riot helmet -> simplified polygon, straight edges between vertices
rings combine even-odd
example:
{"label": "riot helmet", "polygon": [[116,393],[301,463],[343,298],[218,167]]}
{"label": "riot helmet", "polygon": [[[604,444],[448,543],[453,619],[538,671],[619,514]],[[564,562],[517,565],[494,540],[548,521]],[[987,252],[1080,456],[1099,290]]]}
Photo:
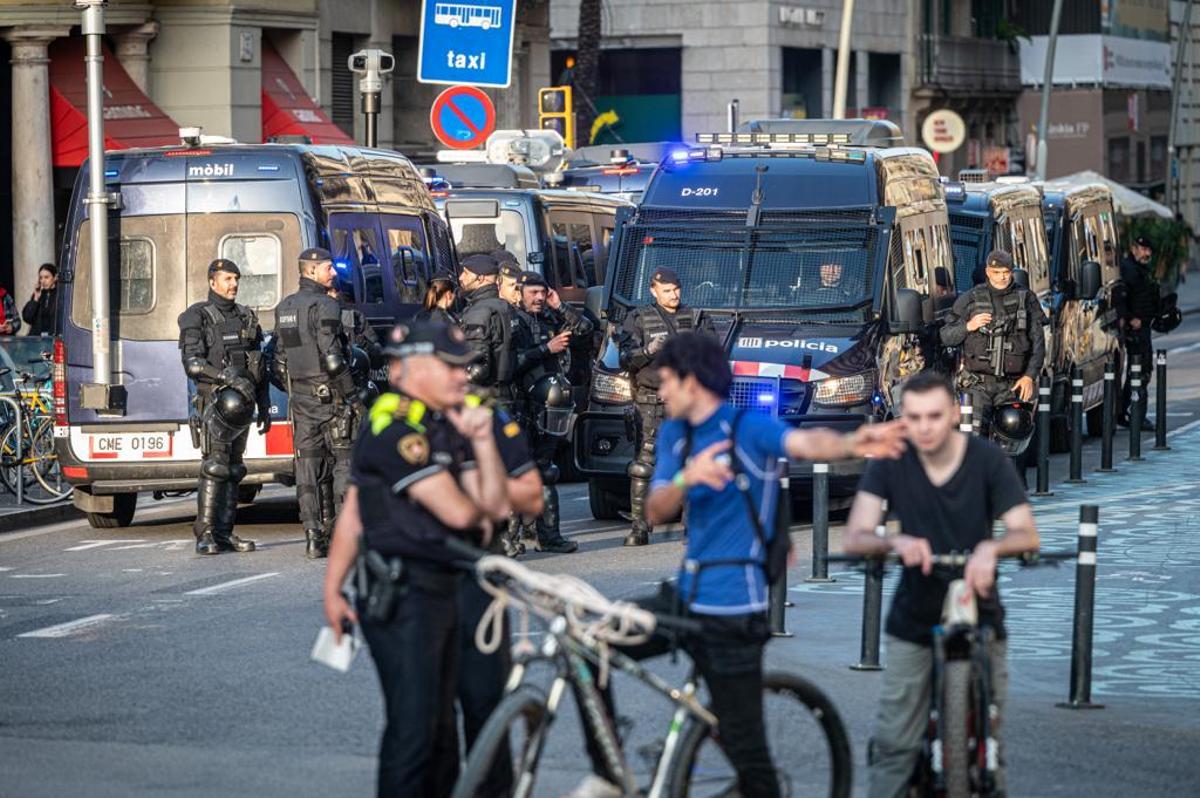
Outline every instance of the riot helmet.
{"label": "riot helmet", "polygon": [[249,424],[253,417],[255,409],[254,403],[246,398],[243,393],[233,388],[225,388],[218,392],[214,401],[214,407],[215,411],[225,423],[231,426],[243,426]]}
{"label": "riot helmet", "polygon": [[545,374],[535,382],[530,391],[530,401],[537,406],[535,422],[541,433],[558,437],[564,437],[568,435],[573,422],[574,406],[571,394],[571,385],[561,374]]}
{"label": "riot helmet", "polygon": [[1164,311],[1151,322],[1151,327],[1153,331],[1164,334],[1172,331],[1180,325],[1182,321],[1182,314],[1178,307],[1170,307]]}
{"label": "riot helmet", "polygon": [[991,433],[992,439],[1011,456],[1021,455],[1028,445],[1034,429],[1034,420],[1030,405],[1018,402],[1006,402],[993,407]]}

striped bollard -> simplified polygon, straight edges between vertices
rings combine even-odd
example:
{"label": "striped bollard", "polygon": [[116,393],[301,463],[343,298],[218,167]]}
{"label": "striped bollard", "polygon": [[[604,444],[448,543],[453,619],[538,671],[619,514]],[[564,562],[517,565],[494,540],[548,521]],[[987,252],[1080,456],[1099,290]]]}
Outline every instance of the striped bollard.
{"label": "striped bollard", "polygon": [[1077,366],[1073,366],[1071,370],[1071,414],[1069,478],[1065,481],[1069,484],[1082,484],[1086,481],[1082,476],[1082,445],[1083,409],[1083,386],[1084,382],[1081,369]]}
{"label": "striped bollard", "polygon": [[961,417],[959,430],[968,434],[973,434],[974,430],[973,408],[970,393],[962,393],[960,396],[960,413]]}
{"label": "striped bollard", "polygon": [[[849,667],[854,670],[865,671],[883,670],[880,660],[881,627],[883,580],[883,562],[868,560],[865,567],[862,628],[861,633],[860,660]],[[886,519],[887,515],[887,503],[884,499],[882,511],[883,515],[876,529],[876,536],[882,539],[887,537]]]}
{"label": "striped bollard", "polygon": [[833,582],[828,576],[829,489],[829,465],[825,463],[814,463],[813,467],[812,520],[812,575],[805,580],[809,582]]}
{"label": "striped bollard", "polygon": [[1116,408],[1116,368],[1113,359],[1105,363],[1102,410],[1103,414],[1101,452],[1101,466],[1095,470],[1100,473],[1112,473],[1117,470],[1113,467],[1113,442]]}
{"label": "striped bollard", "polygon": [[1166,424],[1167,406],[1167,365],[1166,350],[1158,349],[1156,353],[1156,397],[1155,442],[1153,450],[1160,451],[1170,450],[1171,447],[1167,444],[1167,428]]}
{"label": "striped bollard", "polygon": [[[780,576],[769,585],[769,595],[768,612],[771,635],[775,637],[790,637],[794,635],[786,630],[785,610],[787,604],[787,571],[786,566]],[[779,461],[780,469],[780,495],[778,499],[788,516],[788,522],[776,528],[775,534],[790,534],[791,493],[790,488],[789,461],[781,457]]]}
{"label": "striped bollard", "polygon": [[1137,462],[1144,459],[1141,455],[1141,426],[1144,402],[1145,401],[1142,390],[1142,365],[1140,356],[1132,355],[1130,363],[1130,383],[1131,389],[1129,407],[1129,449],[1128,460]]}
{"label": "striped bollard", "polygon": [[1049,376],[1044,375],[1040,378],[1038,387],[1037,426],[1037,469],[1035,497],[1046,497],[1055,495],[1049,489],[1050,422],[1051,400],[1052,387]]}
{"label": "striped bollard", "polygon": [[1097,561],[1098,505],[1081,505],[1078,538],[1076,583],[1069,700],[1056,705],[1061,708],[1074,709],[1100,709],[1104,705],[1091,703],[1091,671],[1092,667],[1095,588]]}

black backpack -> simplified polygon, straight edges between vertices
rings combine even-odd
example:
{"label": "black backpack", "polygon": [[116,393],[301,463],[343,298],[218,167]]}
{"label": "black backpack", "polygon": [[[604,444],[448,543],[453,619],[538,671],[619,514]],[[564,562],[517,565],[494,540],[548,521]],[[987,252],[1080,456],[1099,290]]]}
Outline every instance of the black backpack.
{"label": "black backpack", "polygon": [[[790,502],[782,492],[776,504],[774,523],[774,535],[768,540],[761,520],[755,510],[749,488],[750,477],[742,470],[736,452],[738,427],[745,411],[738,408],[731,426],[730,439],[730,464],[734,477],[734,485],[742,496],[755,533],[765,553],[763,561],[747,560],[762,567],[769,584],[784,575],[792,548],[790,533],[791,515]],[[683,457],[685,465],[692,452],[693,428],[687,424]]]}

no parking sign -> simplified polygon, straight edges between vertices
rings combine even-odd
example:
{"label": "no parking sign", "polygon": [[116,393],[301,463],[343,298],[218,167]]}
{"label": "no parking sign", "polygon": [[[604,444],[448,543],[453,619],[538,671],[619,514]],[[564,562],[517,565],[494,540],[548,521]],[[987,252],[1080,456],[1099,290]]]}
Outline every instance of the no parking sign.
{"label": "no parking sign", "polygon": [[438,96],[431,108],[430,123],[435,136],[443,145],[455,149],[473,149],[483,145],[491,133],[495,131],[496,115],[495,108],[489,96],[481,90],[472,86],[459,85],[447,89]]}

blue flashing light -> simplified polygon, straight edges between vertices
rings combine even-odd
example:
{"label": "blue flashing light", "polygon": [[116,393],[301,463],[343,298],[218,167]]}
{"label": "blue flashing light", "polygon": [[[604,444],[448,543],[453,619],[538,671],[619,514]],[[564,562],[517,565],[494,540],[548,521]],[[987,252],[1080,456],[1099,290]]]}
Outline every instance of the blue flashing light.
{"label": "blue flashing light", "polygon": [[342,260],[334,260],[333,264],[336,270],[340,271],[344,271],[348,269],[350,265],[348,261]]}
{"label": "blue flashing light", "polygon": [[757,400],[759,404],[766,405],[773,404],[775,399],[774,394],[770,392],[763,392],[758,395]]}
{"label": "blue flashing light", "polygon": [[105,178],[113,178],[118,177],[120,171],[115,169],[105,170]]}
{"label": "blue flashing light", "polygon": [[686,149],[679,149],[671,152],[670,157],[671,161],[676,164],[682,164],[687,162],[689,157],[689,151]]}
{"label": "blue flashing light", "polygon": [[280,166],[272,164],[273,165],[259,165],[257,168],[258,171],[265,172],[275,172],[279,171]]}

